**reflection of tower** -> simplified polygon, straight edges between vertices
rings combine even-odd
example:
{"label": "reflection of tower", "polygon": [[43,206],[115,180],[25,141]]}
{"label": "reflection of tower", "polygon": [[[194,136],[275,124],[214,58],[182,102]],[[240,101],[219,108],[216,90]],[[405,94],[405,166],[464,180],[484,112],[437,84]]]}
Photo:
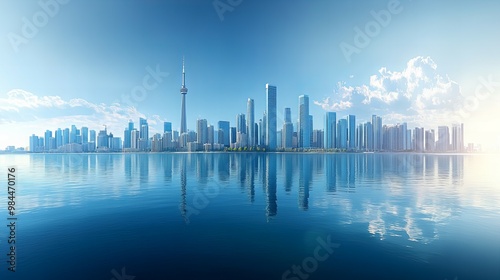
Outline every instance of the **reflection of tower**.
{"label": "reflection of tower", "polygon": [[180,131],[181,135],[187,132],[186,119],[186,107],[185,100],[188,90],[185,85],[185,73],[184,60],[183,58],[183,62],[182,81],[182,86],[180,90],[181,96],[182,94],[181,111],[181,126]]}
{"label": "reflection of tower", "polygon": [[276,164],[276,154],[268,154],[266,157],[266,178],[265,182],[266,188],[266,215],[268,219],[273,216],[276,216],[277,212],[277,197],[276,193],[277,191]]}
{"label": "reflection of tower", "polygon": [[187,180],[186,171],[186,159],[184,155],[181,155],[180,170],[181,190],[181,201],[179,207],[179,209],[183,218],[184,218],[185,222],[188,222],[187,212],[186,191]]}

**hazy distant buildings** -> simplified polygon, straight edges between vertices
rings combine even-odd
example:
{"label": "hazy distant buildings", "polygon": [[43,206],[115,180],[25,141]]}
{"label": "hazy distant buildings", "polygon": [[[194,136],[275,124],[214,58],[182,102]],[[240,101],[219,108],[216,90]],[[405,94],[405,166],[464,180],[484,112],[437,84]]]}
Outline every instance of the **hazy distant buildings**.
{"label": "hazy distant buildings", "polygon": [[452,151],[459,152],[463,152],[465,147],[464,143],[463,132],[463,123],[461,124],[453,124],[452,127]]}
{"label": "hazy distant buildings", "polygon": [[439,126],[438,129],[438,139],[436,145],[436,150],[442,152],[448,151],[450,147],[450,138],[449,127],[447,126]]}

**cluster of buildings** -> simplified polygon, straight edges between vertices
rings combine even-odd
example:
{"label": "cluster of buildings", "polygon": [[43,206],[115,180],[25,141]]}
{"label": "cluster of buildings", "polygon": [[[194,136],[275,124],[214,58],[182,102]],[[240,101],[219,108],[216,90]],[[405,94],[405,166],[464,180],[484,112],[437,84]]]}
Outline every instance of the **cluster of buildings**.
{"label": "cluster of buildings", "polygon": [[351,115],[338,119],[335,112],[326,112],[323,122],[323,129],[313,129],[313,117],[309,112],[309,95],[300,95],[298,99],[298,118],[294,124],[291,118],[291,108],[284,108],[282,121],[278,122],[277,99],[277,87],[266,83],[266,109],[260,119],[256,120],[253,99],[247,99],[246,113],[237,114],[233,127],[229,121],[218,121],[216,128],[205,119],[197,119],[196,130],[188,130],[186,119],[186,96],[188,91],[185,81],[185,71],[183,62],[181,94],[181,122],[180,131],[173,130],[171,122],[164,122],[163,132],[149,136],[149,126],[147,120],[142,118],[139,121],[139,127],[135,128],[134,121],[130,121],[124,131],[123,140],[108,133],[106,127],[97,134],[95,130],[89,130],[86,126],[79,129],[73,125],[71,128],[57,129],[54,134],[48,129],[43,136],[31,135],[29,148],[31,152],[122,152],[149,151],[153,152],[174,151],[208,151],[229,149],[242,149],[246,150],[263,149],[270,151],[302,150],[319,149],[330,151],[377,151],[460,152],[465,151],[463,136],[464,132],[463,124],[454,124],[450,132],[449,126],[439,126],[437,130],[426,130],[422,127],[408,129],[407,124],[383,125],[381,117],[373,115],[369,121],[362,123],[356,123],[356,116]]}

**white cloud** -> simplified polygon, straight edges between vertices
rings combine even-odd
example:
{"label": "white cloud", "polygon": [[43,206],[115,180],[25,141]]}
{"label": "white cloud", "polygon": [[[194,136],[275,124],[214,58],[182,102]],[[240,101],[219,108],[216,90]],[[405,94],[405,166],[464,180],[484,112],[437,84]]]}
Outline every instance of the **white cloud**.
{"label": "white cloud", "polygon": [[418,125],[431,121],[436,122],[444,120],[450,121],[449,116],[455,109],[456,104],[462,104],[463,100],[459,85],[444,74],[439,73],[437,65],[430,57],[418,56],[408,61],[406,67],[401,71],[392,71],[383,66],[376,74],[370,76],[368,85],[349,86],[344,83],[338,83],[332,95],[321,101],[314,101],[315,104],[328,111],[343,111],[353,109],[359,112],[363,112],[367,115],[374,113],[381,115],[386,119],[403,120]]}
{"label": "white cloud", "polygon": [[20,138],[16,139],[4,139],[0,144],[0,149],[7,145],[11,145],[22,146],[27,144],[29,135],[34,134],[41,135],[46,129],[54,131],[58,128],[64,128],[69,127],[73,124],[78,127],[87,126],[91,129],[102,129],[102,125],[106,125],[109,131],[119,137],[123,137],[123,132],[130,118],[136,123],[140,117],[147,118],[150,124],[152,132],[156,130],[154,126],[160,124],[164,121],[157,115],[151,116],[147,116],[139,111],[134,107],[125,107],[117,103],[109,104],[96,104],[80,98],[65,100],[58,96],[40,96],[20,89],[16,89],[8,92],[4,98],[0,98],[0,124],[2,128],[17,132],[12,134]]}

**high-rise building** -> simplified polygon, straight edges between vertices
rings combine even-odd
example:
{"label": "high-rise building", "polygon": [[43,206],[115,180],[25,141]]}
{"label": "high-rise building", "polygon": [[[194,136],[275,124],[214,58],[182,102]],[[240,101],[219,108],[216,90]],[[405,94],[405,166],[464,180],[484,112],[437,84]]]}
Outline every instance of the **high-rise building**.
{"label": "high-rise building", "polygon": [[68,128],[65,128],[63,131],[63,145],[69,144],[70,142],[70,133]]}
{"label": "high-rise building", "polygon": [[211,145],[213,148],[215,137],[214,128],[215,127],[211,124],[207,126],[207,143]]}
{"label": "high-rise building", "polygon": [[132,148],[132,132],[134,129],[134,124],[132,120],[129,120],[128,125],[124,132],[124,141],[123,148]]}
{"label": "high-rise building", "polygon": [[463,129],[463,123],[461,124],[453,124],[452,129],[452,150],[456,152],[463,152],[464,148]]}
{"label": "high-rise building", "polygon": [[104,130],[100,130],[97,139],[97,148],[100,150],[105,150],[109,149],[110,146],[109,141],[109,137],[107,133],[107,129],[105,128]]}
{"label": "high-rise building", "polygon": [[277,146],[277,134],[276,136],[277,130],[277,87],[272,85],[266,84],[266,141],[266,146],[271,150],[275,150]]}
{"label": "high-rise building", "polygon": [[181,135],[187,132],[186,113],[186,95],[188,91],[186,87],[185,80],[185,73],[184,58],[183,60],[182,80],[182,85],[180,90],[181,96],[182,94],[181,109],[181,126],[180,131]]}
{"label": "high-rise building", "polygon": [[237,133],[245,133],[246,135],[246,121],[245,114],[238,114],[236,117],[236,125]]}
{"label": "high-rise building", "polygon": [[147,120],[148,119],[140,118],[140,122],[139,126],[140,136],[141,139],[148,139],[149,137],[149,128]]}
{"label": "high-rise building", "polygon": [[373,137],[373,150],[379,151],[382,150],[383,138],[382,120],[380,116],[372,115],[372,119]]}
{"label": "high-rise building", "polygon": [[364,124],[364,142],[365,150],[371,151],[375,150],[375,145],[374,141],[375,137],[374,127],[373,123],[369,122],[368,122]]}
{"label": "high-rise building", "polygon": [[324,131],[322,130],[315,130],[317,129],[313,130],[313,138],[311,146],[315,148],[322,149],[324,148]]}
{"label": "high-rise building", "polygon": [[[230,125],[229,121],[220,121],[218,122],[219,138],[219,144],[223,144],[225,147],[229,147],[230,145]],[[222,135],[219,133],[222,132]]]}
{"label": "high-rise building", "polygon": [[96,131],[94,130],[90,130],[89,133],[90,137],[89,141],[90,139],[89,143],[90,142],[96,143]]}
{"label": "high-rise building", "polygon": [[39,137],[34,134],[31,134],[33,135],[29,137],[29,151],[32,152],[39,152]]}
{"label": "high-rise building", "polygon": [[77,130],[75,125],[71,125],[70,135],[69,137],[69,141],[70,145],[72,143],[76,143],[76,134],[77,134],[76,130]]}
{"label": "high-rise building", "polygon": [[56,148],[58,148],[62,146],[63,144],[63,133],[61,129],[62,128],[58,128],[55,133],[56,144]]}
{"label": "high-rise building", "polygon": [[236,127],[230,127],[230,144],[235,144],[237,140],[237,134]]}
{"label": "high-rise building", "polygon": [[81,129],[82,143],[88,143],[89,141],[88,142],[89,136],[89,132],[88,127],[82,127]]}
{"label": "high-rise building", "polygon": [[237,137],[236,135],[237,143],[238,147],[242,147],[247,146],[248,141],[247,136],[247,124],[245,116],[245,114],[238,114],[236,118],[236,129]]}
{"label": "high-rise building", "polygon": [[196,142],[197,142],[200,144],[204,144],[208,142],[208,133],[207,120],[205,119],[198,119],[197,122],[197,138]]}
{"label": "high-rise building", "polygon": [[439,126],[438,129],[438,138],[436,148],[437,150],[442,152],[447,151],[449,150],[450,144],[450,140],[449,127],[447,126]]}
{"label": "high-rise building", "polygon": [[426,131],[425,132],[425,151],[430,152],[436,151],[435,150],[435,133],[433,129]]}
{"label": "high-rise building", "polygon": [[164,134],[166,132],[172,132],[172,123],[170,122],[164,122],[164,132],[163,130]]}
{"label": "high-rise building", "polygon": [[50,140],[52,137],[52,131],[48,130],[47,129],[44,135],[45,142],[44,145],[44,149],[45,151],[49,151],[51,149]]}
{"label": "high-rise building", "polygon": [[337,138],[336,142],[337,144],[337,148],[342,149],[344,150],[348,148],[347,143],[348,135],[347,137],[348,131],[347,119],[339,119],[337,125]]}
{"label": "high-rise building", "polygon": [[356,149],[359,150],[365,150],[366,148],[366,143],[367,141],[365,133],[367,128],[366,125],[367,124],[359,123],[357,127],[356,136]]}
{"label": "high-rise building", "polygon": [[299,95],[299,123],[298,127],[299,141],[299,148],[311,148],[311,138],[312,128],[310,127],[309,102],[309,95]]}
{"label": "high-rise building", "polygon": [[255,121],[254,110],[254,100],[250,98],[248,98],[247,103],[247,122],[246,127],[247,125],[248,145],[251,147],[256,145],[254,139],[255,141],[255,129],[254,125]]}
{"label": "high-rise building", "polygon": [[423,152],[425,148],[424,143],[424,136],[425,136],[424,132],[424,128],[415,127],[414,130],[414,150],[417,152]]}
{"label": "high-rise building", "polygon": [[354,150],[356,147],[356,120],[354,115],[349,115],[347,116],[348,128],[348,133],[347,137],[348,147],[350,150]]}
{"label": "high-rise building", "polygon": [[325,128],[324,132],[325,138],[325,149],[335,149],[336,147],[336,113],[334,112],[326,112],[325,117]]}
{"label": "high-rise building", "polygon": [[139,144],[140,132],[136,129],[135,128],[131,130],[131,148],[134,149],[139,149]]}
{"label": "high-rise building", "polygon": [[282,129],[282,142],[281,146],[286,149],[294,148],[293,147],[293,125],[291,121],[291,109],[289,108],[285,108],[284,111],[284,123]]}
{"label": "high-rise building", "polygon": [[292,123],[291,118],[291,108],[287,108],[289,107],[285,108],[284,109],[284,123]]}
{"label": "high-rise building", "polygon": [[267,134],[267,126],[266,128],[267,122],[267,116],[266,111],[264,111],[262,121],[260,124],[261,138],[261,145],[262,147],[266,147],[267,139],[266,132]]}

